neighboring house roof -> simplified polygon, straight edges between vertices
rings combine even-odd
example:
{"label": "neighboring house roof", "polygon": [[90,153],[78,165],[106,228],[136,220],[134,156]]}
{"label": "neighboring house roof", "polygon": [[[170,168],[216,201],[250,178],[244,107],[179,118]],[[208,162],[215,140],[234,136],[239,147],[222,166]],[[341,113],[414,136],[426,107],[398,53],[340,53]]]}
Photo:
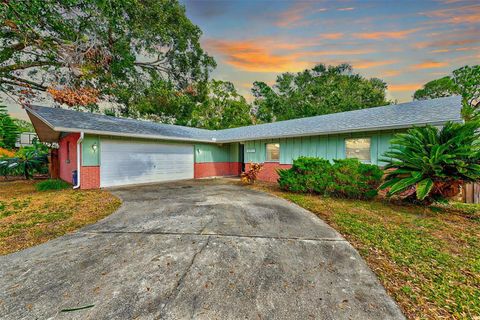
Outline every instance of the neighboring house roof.
{"label": "neighboring house roof", "polygon": [[448,121],[462,122],[461,113],[461,98],[457,96],[442,98],[405,103],[318,116],[222,130],[208,130],[129,119],[108,116],[63,109],[35,106],[28,107],[27,112],[50,127],[54,132],[82,132],[103,135],[138,137],[160,139],[222,143],[223,142],[241,141],[285,137],[334,134],[355,132],[400,129],[414,126],[433,125],[441,125]]}

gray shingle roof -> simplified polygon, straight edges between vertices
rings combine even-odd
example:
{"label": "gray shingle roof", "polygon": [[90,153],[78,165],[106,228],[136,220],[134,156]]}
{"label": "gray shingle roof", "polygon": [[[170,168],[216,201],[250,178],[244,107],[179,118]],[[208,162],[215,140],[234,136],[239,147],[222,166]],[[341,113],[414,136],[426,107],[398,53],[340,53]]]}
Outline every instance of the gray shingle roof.
{"label": "gray shingle roof", "polygon": [[115,117],[85,112],[81,112],[65,109],[37,106],[32,106],[26,109],[45,122],[56,131],[73,132],[78,132],[83,131],[87,133],[95,133],[107,135],[139,136],[163,138],[171,138],[178,140],[211,141],[212,137],[212,131],[208,130],[167,124],[162,124],[146,121]]}
{"label": "gray shingle roof", "polygon": [[419,101],[352,111],[257,125],[215,131],[172,125],[162,124],[145,121],[113,117],[90,113],[86,113],[63,109],[35,106],[27,108],[28,112],[41,119],[56,131],[94,133],[106,135],[115,135],[164,139],[211,142],[218,142],[241,141],[270,138],[328,134],[367,131],[402,128],[425,124],[440,125],[448,121],[461,121],[461,97],[455,96],[451,97]]}
{"label": "gray shingle roof", "polygon": [[436,125],[451,121],[461,121],[461,100],[459,96],[418,101],[351,111],[298,119],[224,130],[220,131],[218,140],[250,140],[264,138],[315,135],[392,129],[409,127],[428,124]]}

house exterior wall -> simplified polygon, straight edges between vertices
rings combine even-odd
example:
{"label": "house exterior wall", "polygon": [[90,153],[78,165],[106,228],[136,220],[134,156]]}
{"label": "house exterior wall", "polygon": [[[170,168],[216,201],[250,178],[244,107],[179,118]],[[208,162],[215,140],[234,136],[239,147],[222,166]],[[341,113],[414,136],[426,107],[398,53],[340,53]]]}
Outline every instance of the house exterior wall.
{"label": "house exterior wall", "polygon": [[59,150],[58,154],[59,160],[59,177],[63,180],[72,183],[72,171],[77,170],[77,141],[81,135],[78,133],[71,133],[59,139]]}
{"label": "house exterior wall", "polygon": [[100,188],[100,167],[98,166],[82,166],[81,169],[80,174],[81,178],[80,183],[81,181],[80,188],[83,189],[95,189]]}
{"label": "house exterior wall", "polygon": [[[275,182],[277,181],[279,176],[278,175],[277,170],[280,169],[289,169],[293,166],[290,164],[282,164],[270,162],[266,162],[257,176],[258,180],[271,182]],[[250,169],[250,163],[246,163],[245,165],[245,169],[246,171]]]}
{"label": "house exterior wall", "polygon": [[232,143],[230,144],[224,144],[220,145],[212,144],[195,144],[195,159],[194,178],[202,178],[220,176],[238,176],[241,172],[241,164],[239,161],[239,143]]}
{"label": "house exterior wall", "polygon": [[357,133],[337,135],[312,136],[293,138],[275,139],[247,141],[244,148],[245,163],[261,163],[265,162],[266,151],[265,146],[268,143],[280,143],[280,164],[292,164],[294,160],[301,156],[316,157],[324,158],[329,160],[345,158],[345,139],[350,138],[371,138],[371,164],[384,165],[381,161],[382,154],[390,148],[390,141],[395,133],[393,130],[387,132],[373,132]]}
{"label": "house exterior wall", "polygon": [[[371,164],[384,165],[381,161],[382,154],[389,149],[391,140],[397,131],[379,131],[336,135],[315,136],[248,141],[244,142],[244,155],[245,169],[249,170],[249,163],[265,163],[259,175],[260,180],[275,182],[278,178],[277,169],[286,169],[290,168],[294,160],[301,156],[320,157],[331,160],[345,158],[345,138],[371,138]],[[196,143],[194,147],[194,178],[200,178],[237,175],[241,173],[242,163],[240,162],[239,143],[212,144],[206,143]],[[94,135],[85,135],[81,148],[81,189],[100,188],[100,160],[101,139]],[[78,133],[73,133],[62,137],[59,142],[60,148],[59,152],[60,178],[72,184],[72,171],[77,169],[76,157]],[[280,162],[266,162],[266,143],[280,143]],[[67,159],[67,142],[70,142],[69,163]],[[133,141],[139,139],[119,138],[118,139]],[[157,141],[163,143],[169,143],[169,141]],[[97,146],[95,151],[93,145]]]}
{"label": "house exterior wall", "polygon": [[[91,189],[100,188],[100,140],[99,136],[93,135],[85,135],[81,144],[81,148],[82,152],[81,157],[80,182],[80,189]],[[91,146],[96,145],[96,150]]]}
{"label": "house exterior wall", "polygon": [[[202,178],[218,176],[240,175],[242,165],[239,161],[239,143],[218,145],[214,144],[203,143],[194,145],[194,178]],[[100,184],[101,142],[100,137],[95,135],[85,135],[82,144],[82,151],[81,160],[82,166],[80,171],[81,179],[81,189],[86,189],[99,188]],[[76,157],[75,162],[69,170],[70,178],[69,182],[71,182],[71,171],[76,169]],[[143,141],[143,140],[128,138],[118,138],[117,139],[128,141]],[[163,141],[157,141],[163,143],[181,143],[183,142]],[[79,134],[75,140],[75,158],[76,156],[76,143]],[[97,145],[94,151],[93,145]],[[191,144],[186,141],[185,144]]]}
{"label": "house exterior wall", "polygon": [[[91,135],[85,135],[82,144],[82,166],[100,166],[100,141],[99,136]],[[96,150],[92,147],[96,144]]]}
{"label": "house exterior wall", "polygon": [[[85,189],[100,188],[99,158],[99,149],[94,153],[91,147],[93,143],[98,142],[98,137],[86,135],[82,143],[81,161],[82,165],[80,169],[80,188]],[[59,178],[72,184],[72,171],[77,170],[77,142],[80,136],[80,133],[71,133],[59,139],[59,148],[58,152],[59,164]],[[71,145],[68,147],[68,143]]]}
{"label": "house exterior wall", "polygon": [[[249,167],[248,163],[265,163],[259,175],[260,180],[271,181],[275,181],[279,178],[276,172],[278,168],[284,169],[292,166],[294,160],[301,156],[325,158],[329,160],[345,158],[345,139],[350,138],[371,138],[371,163],[381,166],[385,163],[381,161],[382,155],[391,146],[390,141],[396,133],[401,131],[382,131],[380,132],[369,132],[334,135],[312,136],[293,138],[273,139],[249,141],[244,143],[244,157],[247,171]],[[266,154],[266,143],[280,143],[280,158],[279,162],[265,162]]]}

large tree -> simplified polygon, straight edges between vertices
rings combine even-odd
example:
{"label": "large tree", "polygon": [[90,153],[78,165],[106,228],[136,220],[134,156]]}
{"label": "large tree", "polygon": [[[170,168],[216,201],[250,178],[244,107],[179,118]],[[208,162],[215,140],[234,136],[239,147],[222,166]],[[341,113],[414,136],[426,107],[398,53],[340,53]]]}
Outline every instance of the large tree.
{"label": "large tree", "polygon": [[190,124],[197,127],[216,130],[221,129],[238,127],[252,124],[252,119],[250,115],[250,105],[246,102],[245,98],[238,93],[232,83],[218,80],[213,80],[208,83],[206,90],[206,97],[204,101],[196,104],[193,110]]}
{"label": "large tree", "polygon": [[139,83],[148,88],[153,79],[162,79],[178,89],[185,89],[192,83],[207,80],[210,69],[215,66],[214,60],[203,51],[199,42],[201,31],[185,16],[185,8],[175,0],[36,0],[22,1],[2,0],[0,4],[0,91],[23,103],[38,92],[49,90],[55,99],[69,105],[84,104],[95,104],[98,98],[109,98],[115,101],[119,94]]}
{"label": "large tree", "polygon": [[480,65],[475,65],[473,66],[467,66],[454,70],[451,75],[428,82],[420,89],[415,92],[413,98],[417,100],[431,99],[441,97],[445,97],[455,95],[461,95],[463,107],[462,112],[463,116],[467,121],[479,116],[480,104]]}
{"label": "large tree", "polygon": [[413,96],[414,100],[421,100],[452,96],[452,95],[459,94],[458,90],[453,80],[450,76],[446,76],[439,79],[433,80],[427,83],[420,89],[416,90]]}
{"label": "large tree", "polygon": [[254,103],[254,113],[257,119],[262,122],[268,122],[320,115],[325,114],[366,108],[384,105],[388,103],[385,96],[386,83],[376,78],[367,79],[353,72],[352,66],[348,64],[343,64],[336,66],[327,66],[321,63],[312,69],[297,73],[284,73],[278,76],[274,85],[270,86],[262,82],[255,82],[252,91],[255,98]]}
{"label": "large tree", "polygon": [[15,148],[15,144],[17,139],[20,132],[19,128],[14,121],[9,115],[5,106],[0,105],[0,147],[11,149]]}

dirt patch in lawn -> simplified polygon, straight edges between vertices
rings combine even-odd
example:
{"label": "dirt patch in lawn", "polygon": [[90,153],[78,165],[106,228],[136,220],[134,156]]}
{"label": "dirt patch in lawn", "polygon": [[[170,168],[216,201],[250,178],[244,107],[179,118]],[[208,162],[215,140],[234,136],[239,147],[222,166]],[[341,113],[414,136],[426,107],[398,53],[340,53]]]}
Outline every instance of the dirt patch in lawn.
{"label": "dirt patch in lawn", "polygon": [[114,212],[121,204],[120,200],[105,190],[75,190],[69,189],[57,191],[48,191],[40,192],[36,190],[34,185],[37,181],[29,181],[0,182],[0,255],[11,253],[49,240],[73,231],[86,225],[91,224]]}
{"label": "dirt patch in lawn", "polygon": [[268,192],[291,201],[315,213],[338,231],[358,250],[378,277],[389,293],[395,299],[409,319],[480,319],[480,213],[477,206],[456,205],[447,207],[428,208],[410,205],[399,205],[378,201],[364,201],[328,198],[314,195],[296,194],[281,191],[276,184],[259,183],[251,188]]}

